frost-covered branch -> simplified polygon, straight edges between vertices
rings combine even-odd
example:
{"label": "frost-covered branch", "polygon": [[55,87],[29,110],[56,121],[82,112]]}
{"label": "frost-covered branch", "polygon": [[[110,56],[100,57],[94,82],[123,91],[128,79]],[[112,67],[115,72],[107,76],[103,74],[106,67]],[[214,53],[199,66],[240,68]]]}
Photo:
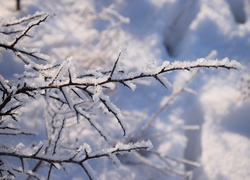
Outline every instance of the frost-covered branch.
{"label": "frost-covered branch", "polygon": [[[193,62],[182,62],[174,63],[164,62],[163,65],[158,67],[151,71],[146,71],[140,70],[137,72],[126,74],[122,71],[114,72],[115,68],[117,64],[114,65],[110,74],[106,71],[100,72],[92,72],[92,75],[78,75],[73,71],[69,71],[72,65],[68,63],[57,68],[49,69],[46,74],[55,72],[53,70],[58,71],[52,81],[44,79],[44,82],[38,82],[34,79],[31,83],[25,79],[15,82],[16,85],[8,83],[4,85],[2,80],[2,88],[4,99],[0,105],[0,111],[1,115],[9,115],[13,117],[14,110],[21,106],[21,103],[17,101],[18,105],[5,110],[6,105],[13,99],[25,95],[31,97],[41,94],[48,100],[48,96],[57,101],[63,102],[62,106],[65,106],[70,109],[75,111],[76,114],[83,114],[78,107],[84,104],[79,103],[87,100],[91,103],[95,103],[99,101],[104,104],[104,108],[113,114],[122,128],[124,136],[126,133],[125,126],[121,120],[122,119],[119,111],[106,95],[104,95],[102,91],[107,88],[111,89],[115,87],[115,83],[119,83],[123,84],[140,78],[151,77],[160,77],[159,75],[169,72],[188,69],[189,70],[195,68],[206,67],[234,69],[240,68],[240,64],[235,61],[229,61],[227,58],[220,61],[216,60],[203,60],[199,59]],[[15,90],[8,90],[10,91],[3,90],[7,87],[16,87]],[[161,78],[161,84],[170,84],[162,81],[166,79]],[[72,101],[72,94],[77,95]],[[88,120],[88,113],[85,113],[87,118]],[[39,75],[36,79],[40,80]],[[89,97],[85,95],[89,95]]]}
{"label": "frost-covered branch", "polygon": [[125,153],[132,151],[145,150],[152,148],[152,145],[150,141],[147,142],[140,142],[133,144],[126,144],[118,143],[113,147],[108,149],[104,149],[99,152],[95,152],[87,153],[86,152],[84,148],[80,153],[80,151],[68,157],[62,157],[57,155],[51,156],[47,156],[42,154],[42,148],[39,148],[36,152],[32,153],[25,153],[25,150],[21,151],[19,148],[18,151],[9,149],[4,149],[0,148],[1,149],[0,156],[11,156],[19,158],[27,158],[39,160],[44,161],[50,163],[69,163],[80,164],[87,160],[94,159],[102,157],[108,157],[110,154]]}
{"label": "frost-covered branch", "polygon": [[[238,69],[242,67],[237,61],[230,61],[226,58],[221,60],[212,60],[200,59],[189,62],[172,62],[164,61],[161,66],[132,70],[121,64],[120,60],[121,52],[111,68],[92,68],[86,71],[79,72],[73,63],[70,58],[59,64],[55,64],[49,61],[49,57],[40,53],[39,51],[22,46],[22,39],[30,36],[31,31],[34,27],[38,26],[48,18],[48,14],[38,13],[18,20],[7,23],[2,23],[3,31],[0,36],[3,37],[0,41],[0,47],[6,50],[9,50],[23,62],[26,70],[21,74],[15,74],[12,79],[6,79],[0,74],[0,136],[3,137],[30,135],[35,135],[35,133],[28,130],[32,125],[34,113],[28,117],[27,112],[36,110],[43,115],[39,116],[38,127],[44,130],[44,136],[37,137],[41,144],[36,146],[23,144],[6,146],[5,142],[0,142],[0,175],[5,174],[16,177],[16,173],[23,173],[30,177],[41,178],[37,175],[38,169],[46,165],[48,168],[47,180],[51,177],[54,168],[59,168],[66,164],[75,164],[80,166],[85,172],[89,179],[93,179],[94,175],[92,168],[87,161],[107,157],[116,164],[120,164],[119,160],[116,155],[133,151],[147,150],[152,146],[150,142],[136,142],[133,144],[123,144],[130,129],[127,125],[126,118],[121,110],[112,101],[108,92],[114,91],[117,84],[121,84],[133,90],[136,88],[136,79],[150,78],[157,81],[166,88],[170,88],[170,83],[165,76],[172,72],[186,70],[205,68],[215,68]],[[162,172],[167,171],[182,175],[179,171],[161,166],[155,165],[149,160],[139,154],[135,156],[142,164],[154,167]],[[20,160],[22,168],[15,168],[13,164],[7,165],[8,157],[17,158]],[[142,134],[159,113],[158,111],[141,130]],[[186,86],[175,92],[169,102],[164,105],[164,107],[168,105]],[[108,13],[115,15],[117,14],[109,9]],[[29,169],[27,164],[34,166]],[[84,145],[80,146],[78,145],[84,141]],[[94,151],[89,147],[95,147]],[[39,60],[34,62],[33,58]],[[45,124],[43,128],[39,126]],[[37,106],[33,107],[34,104],[38,104]],[[136,137],[132,139],[140,139]]]}
{"label": "frost-covered branch", "polygon": [[[63,164],[75,164],[80,166],[86,171],[88,171],[84,168],[86,167],[86,163],[88,160],[95,159],[103,157],[109,157],[110,155],[114,155],[119,154],[128,153],[132,151],[144,150],[148,150],[152,148],[152,145],[150,141],[144,142],[146,141],[141,141],[143,142],[138,142],[134,144],[126,144],[118,143],[113,147],[105,149],[95,152],[91,152],[91,150],[89,146],[85,144],[84,146],[80,147],[77,151],[73,152],[66,156],[65,155],[55,154],[50,155],[44,154],[45,148],[41,145],[32,149],[36,149],[31,151],[30,148],[26,149],[23,144],[21,144],[17,145],[14,149],[12,148],[4,147],[0,147],[0,157],[8,156],[9,157],[14,157],[19,159],[22,161],[23,159],[38,160],[44,162],[46,162],[53,166],[57,168]],[[26,173],[25,172],[24,167],[22,172]],[[91,177],[90,175],[87,176]]]}
{"label": "frost-covered branch", "polygon": [[[110,72],[106,70],[100,71],[90,70],[91,75],[82,74],[78,75],[71,63],[68,61],[60,66],[49,68],[42,72],[46,72],[51,78],[39,78],[44,76],[37,71],[34,71],[39,74],[33,74],[33,81],[29,81],[28,76],[21,76],[19,79],[9,82],[2,79],[1,84],[2,98],[3,100],[0,105],[0,111],[3,118],[3,125],[7,116],[11,116],[12,120],[17,120],[14,116],[18,115],[17,109],[22,106],[24,99],[29,98],[37,99],[36,97],[42,96],[49,105],[54,103],[54,106],[50,106],[54,113],[51,117],[52,121],[51,126],[47,126],[48,133],[51,147],[53,147],[52,154],[58,155],[61,151],[60,142],[62,132],[66,127],[64,123],[72,118],[79,118],[87,120],[90,124],[106,141],[111,142],[112,141],[105,129],[96,121],[93,115],[101,109],[105,113],[109,112],[116,119],[122,130],[124,135],[126,135],[126,126],[121,112],[110,100],[108,96],[104,94],[105,89],[113,90],[115,86],[114,82],[124,84],[127,82],[132,82],[137,79],[148,77],[156,78],[162,85],[169,83],[159,76],[168,72],[184,69],[190,69],[202,67],[207,67],[235,69],[239,68],[240,66],[237,62],[225,60],[221,61],[214,60],[204,61],[197,60],[191,63],[184,62],[175,64],[171,64],[167,62],[164,63],[153,71],[138,70],[137,72],[126,74],[127,69],[116,71],[117,62],[112,68]],[[38,153],[31,155],[19,154],[7,152],[1,152],[0,155],[9,156],[17,156],[18,158],[33,159],[49,163],[50,165],[49,175],[50,175],[52,166],[55,163],[71,163],[78,164],[86,160],[97,158],[110,155],[107,153],[101,154],[87,154],[82,160],[66,159],[56,159],[53,157],[42,157],[37,155]],[[110,154],[134,150],[133,149],[113,149]],[[139,150],[141,148],[135,148]]]}
{"label": "frost-covered branch", "polygon": [[28,24],[29,25],[25,28],[27,29],[24,29],[20,35],[18,35],[14,41],[15,42],[12,42],[10,46],[11,48],[15,46],[18,42],[19,41],[24,37],[29,35],[27,34],[34,26],[38,26],[39,24],[43,22],[47,19],[48,15],[46,15],[40,19],[36,22]]}
{"label": "frost-covered branch", "polygon": [[[37,13],[35,14],[21,19],[15,20],[11,22],[6,22],[1,23],[3,31],[0,33],[4,34],[1,39],[0,42],[0,47],[1,47],[7,50],[11,50],[13,52],[18,56],[21,54],[25,55],[29,57],[34,58],[38,60],[47,61],[48,57],[38,52],[37,50],[25,48],[21,46],[20,45],[20,41],[25,37],[30,37],[29,33],[35,26],[39,26],[42,23],[48,18],[48,14],[42,13]],[[17,30],[12,31],[14,30],[13,29],[19,29]],[[25,63],[27,64],[27,60]],[[20,59],[23,60],[23,58]]]}

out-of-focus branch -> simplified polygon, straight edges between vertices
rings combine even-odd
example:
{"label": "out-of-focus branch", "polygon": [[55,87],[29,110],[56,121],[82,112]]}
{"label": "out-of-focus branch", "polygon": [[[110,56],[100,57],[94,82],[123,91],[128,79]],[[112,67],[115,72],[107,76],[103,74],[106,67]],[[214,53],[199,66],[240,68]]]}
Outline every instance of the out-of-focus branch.
{"label": "out-of-focus branch", "polygon": [[20,0],[16,0],[16,10],[20,10],[21,9]]}
{"label": "out-of-focus branch", "polygon": [[147,122],[141,129],[137,137],[136,135],[136,138],[140,139],[143,135],[145,132],[156,118],[160,115],[160,113],[166,109],[166,107],[168,107],[175,99],[180,93],[184,91],[184,90],[187,86],[200,71],[202,69],[197,69],[191,76],[188,80],[187,79],[183,85],[182,83],[182,86],[172,93],[166,102],[151,116]]}
{"label": "out-of-focus branch", "polygon": [[[29,37],[28,33],[35,27],[40,25],[41,23],[45,22],[49,15],[47,14],[42,13],[38,13],[31,16],[17,20],[13,22],[4,24],[2,26],[9,29],[7,30],[9,31],[5,32],[4,31],[1,33],[8,35],[12,35],[14,39],[11,43],[3,41],[4,42],[0,42],[0,47],[1,47],[5,49],[13,51],[16,55],[19,55],[15,53],[20,53],[28,56],[34,58],[35,58],[39,60],[46,61],[48,60],[44,57],[40,56],[41,55],[37,52],[30,51],[29,49],[23,48],[23,50],[20,46],[16,47],[16,46],[25,36]],[[13,31],[12,29],[15,27],[12,27],[18,25],[20,26],[25,23],[29,23],[25,26],[25,29],[20,30],[16,31],[18,30]]]}

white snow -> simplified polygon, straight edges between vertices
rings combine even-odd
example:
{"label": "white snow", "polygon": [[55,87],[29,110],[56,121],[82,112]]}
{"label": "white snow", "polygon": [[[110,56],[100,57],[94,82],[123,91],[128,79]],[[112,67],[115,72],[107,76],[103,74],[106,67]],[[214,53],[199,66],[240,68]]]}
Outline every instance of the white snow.
{"label": "white snow", "polygon": [[[40,52],[49,55],[52,62],[64,62],[62,76],[68,73],[68,67],[76,82],[98,83],[106,81],[109,76],[102,76],[101,67],[89,72],[95,75],[97,79],[86,77],[77,80],[75,71],[83,72],[96,65],[100,66],[104,68],[113,64],[121,49],[127,48],[118,64],[116,72],[126,66],[131,77],[141,72],[137,69],[143,69],[148,74],[159,72],[163,69],[181,68],[199,65],[226,65],[239,70],[209,69],[201,73],[197,73],[191,83],[183,90],[189,93],[182,93],[173,101],[169,98],[185,84],[196,71],[167,74],[158,77],[169,90],[164,89],[159,82],[153,84],[146,79],[143,85],[129,81],[125,83],[133,92],[128,91],[113,83],[105,84],[109,89],[116,92],[110,97],[102,92],[105,87],[99,86],[94,87],[94,101],[99,101],[102,97],[111,109],[119,118],[127,130],[136,129],[135,125],[144,125],[151,115],[171,100],[171,104],[155,119],[142,138],[151,138],[152,143],[144,141],[138,144],[118,142],[113,149],[106,150],[107,154],[120,148],[130,148],[142,146],[150,146],[152,150],[157,150],[162,153],[180,159],[185,159],[200,162],[200,167],[177,166],[181,170],[193,170],[193,180],[221,180],[250,179],[250,103],[249,96],[242,98],[242,92],[250,95],[247,83],[242,87],[242,80],[249,80],[250,56],[250,2],[246,0],[202,0],[196,1],[174,0],[125,1],[121,0],[105,1],[89,0],[85,1],[61,0],[47,1],[31,0],[21,1],[22,11],[17,13],[14,9],[15,5],[14,1],[0,0],[0,18],[12,16],[20,17],[40,11],[50,12],[50,16],[48,20],[30,34],[37,38],[24,39],[23,43],[28,47],[35,48],[41,48]],[[92,162],[83,165],[95,178],[96,174],[102,179],[120,179],[124,178],[135,179],[145,179],[145,174],[149,177],[161,179],[167,178],[149,168],[145,170],[139,166],[122,165],[113,171],[113,166],[107,163],[106,172],[99,169],[99,165]],[[0,58],[0,81],[8,91],[15,91],[17,87],[6,85],[10,82],[3,78],[22,70],[22,64],[13,65],[8,60],[12,58],[9,54],[3,53]],[[94,120],[89,120],[107,137],[109,144],[114,143],[112,135],[106,132],[104,127]],[[79,151],[86,151],[91,154],[96,147],[82,142]],[[143,113],[145,117],[131,119],[139,122],[130,122],[129,116],[122,116],[124,111],[128,111],[130,115]],[[156,158],[143,156],[142,160],[150,165],[160,163]],[[87,140],[93,140],[95,135],[86,130],[84,135]],[[39,123],[26,123],[41,131],[42,121]],[[195,137],[189,136],[187,132],[193,130],[200,131]],[[216,57],[204,58],[214,50],[218,51]],[[74,105],[70,96],[65,96],[72,109]],[[79,138],[79,126],[76,132],[71,132],[71,136]],[[80,112],[88,118],[92,116],[79,107]],[[79,90],[78,94],[83,100],[88,96]],[[35,65],[31,63],[25,66],[26,70],[32,69]],[[110,129],[122,129],[115,122]],[[80,178],[81,171],[75,172],[75,179]],[[176,175],[170,175],[170,179],[182,179]],[[26,108],[22,112],[32,112],[31,108]],[[70,63],[64,59],[73,56]],[[39,108],[40,99],[33,108]],[[5,43],[9,39],[0,39],[1,43]],[[185,153],[191,147],[192,153]],[[20,143],[16,149],[24,147]],[[56,71],[52,80],[58,76]],[[120,164],[114,156],[113,161]],[[40,55],[49,60],[46,55]],[[59,173],[58,177],[65,177]],[[0,49],[0,54],[5,50]],[[101,122],[105,124],[105,119]],[[54,84],[59,83],[55,80]]]}
{"label": "white snow", "polygon": [[[241,95],[240,92],[232,82],[237,78],[236,75],[229,75],[225,78],[227,81],[221,79],[217,77],[213,77],[204,88],[202,93],[200,99],[204,114],[204,121],[201,139],[202,154],[201,158],[202,168],[202,173],[197,169],[197,179],[227,179],[231,180],[236,179],[248,179],[250,174],[250,169],[248,165],[250,162],[250,155],[249,151],[250,145],[249,134],[244,127],[245,126],[249,127],[249,112],[245,111],[249,108],[249,100],[246,102],[239,101]],[[231,82],[225,83],[230,80]]]}

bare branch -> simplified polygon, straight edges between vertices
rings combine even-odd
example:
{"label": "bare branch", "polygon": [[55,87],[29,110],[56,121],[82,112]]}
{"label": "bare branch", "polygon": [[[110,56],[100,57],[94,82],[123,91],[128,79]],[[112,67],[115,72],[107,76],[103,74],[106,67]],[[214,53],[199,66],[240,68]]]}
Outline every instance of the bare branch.
{"label": "bare branch", "polygon": [[62,121],[62,124],[57,136],[57,138],[54,145],[53,152],[52,154],[54,155],[56,152],[57,145],[59,140],[61,136],[61,134],[65,124],[65,117]]}
{"label": "bare branch", "polygon": [[53,165],[52,162],[49,167],[48,175],[47,176],[47,180],[51,179],[50,178],[51,173]]}
{"label": "bare branch", "polygon": [[102,98],[100,98],[101,101],[105,106],[108,110],[110,112],[114,115],[121,127],[123,131],[123,136],[126,136],[126,130],[122,122],[121,121],[121,117],[119,117],[119,114],[118,114],[108,105],[106,100]]}
{"label": "bare branch", "polygon": [[110,74],[109,80],[111,80],[111,79],[116,68],[118,62],[120,58],[121,52],[120,52],[114,65],[112,70]]}

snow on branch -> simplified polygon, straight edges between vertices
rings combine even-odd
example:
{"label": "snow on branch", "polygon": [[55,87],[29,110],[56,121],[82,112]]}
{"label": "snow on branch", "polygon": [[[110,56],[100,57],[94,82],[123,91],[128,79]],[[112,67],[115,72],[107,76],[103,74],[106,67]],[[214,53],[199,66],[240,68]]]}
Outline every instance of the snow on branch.
{"label": "snow on branch", "polygon": [[[162,74],[175,71],[185,70],[189,70],[197,68],[217,68],[236,69],[240,69],[242,68],[241,64],[234,60],[230,60],[227,58],[225,58],[221,60],[212,60],[198,59],[195,61],[176,61],[172,63],[168,61],[164,61],[162,65],[151,70],[147,71],[143,71],[133,72],[128,78],[128,75],[123,75],[119,78],[115,79],[112,79],[113,82],[122,82],[134,80],[139,78],[148,77],[155,77],[161,74]],[[99,82],[101,83],[99,84],[103,83],[105,82]]]}
{"label": "snow on branch", "polygon": [[[21,46],[20,44],[21,40],[25,37],[32,37],[28,34],[35,26],[39,26],[42,23],[47,19],[49,15],[44,13],[38,12],[36,14],[25,17],[21,19],[17,19],[13,20],[10,22],[4,22],[0,24],[0,26],[3,30],[4,31],[0,32],[0,36],[2,32],[2,34],[0,42],[0,47],[1,47],[7,50],[12,50],[10,51],[14,52],[18,57],[20,53],[29,57],[34,58],[38,60],[46,61],[48,60],[48,56],[41,54],[38,50],[26,48]],[[23,60],[22,57],[21,60]],[[19,30],[14,30],[17,29]]]}
{"label": "snow on branch", "polygon": [[[74,81],[72,80],[58,79],[56,84],[47,84],[43,86],[36,87],[32,87],[20,89],[17,93],[22,93],[22,91],[35,91],[38,89],[52,89],[61,88],[67,86],[83,86],[86,90],[88,86],[89,87],[103,86],[110,83],[119,83],[123,84],[127,82],[142,78],[149,77],[153,77],[160,81],[164,86],[169,86],[168,82],[163,82],[162,78],[159,78],[159,75],[175,71],[185,70],[189,70],[197,68],[216,68],[237,69],[241,69],[241,64],[234,60],[230,61],[226,58],[222,60],[206,60],[202,61],[199,59],[195,61],[191,62],[177,62],[171,63],[167,61],[164,62],[163,65],[158,67],[153,70],[147,71],[139,70],[135,72],[129,73],[127,74],[122,71],[118,71],[114,77],[112,72],[113,78],[107,72],[109,71],[103,71],[102,74],[97,72],[89,74],[84,74],[78,75]],[[69,77],[69,73],[67,76]]]}
{"label": "snow on branch", "polygon": [[[54,68],[41,71],[50,77],[56,76],[51,80],[50,78],[45,79],[41,82],[39,75],[35,75],[33,81],[26,81],[24,77],[16,82],[10,82],[6,85],[2,83],[2,89],[0,89],[3,93],[3,100],[0,105],[0,111],[1,115],[10,115],[14,118],[14,111],[19,108],[22,104],[21,102],[14,100],[17,98],[24,95],[33,98],[40,93],[45,97],[46,101],[56,101],[62,103],[61,109],[70,109],[77,115],[81,115],[90,121],[88,112],[83,113],[80,107],[85,105],[86,100],[91,104],[98,103],[97,98],[117,120],[121,127],[124,137],[126,134],[126,126],[121,113],[119,109],[109,100],[108,96],[103,94],[102,92],[113,83],[118,83],[125,84],[134,80],[147,77],[152,77],[159,81],[164,87],[169,87],[170,83],[164,78],[159,75],[178,70],[188,70],[201,67],[206,68],[215,68],[238,69],[242,67],[237,61],[230,61],[226,58],[220,61],[218,60],[207,60],[201,59],[191,62],[178,62],[170,63],[166,61],[160,66],[148,71],[146,70],[140,70],[126,74],[125,71],[116,71],[116,68],[119,56],[111,71],[104,71],[99,72],[91,70],[89,74],[83,74],[79,75],[74,71],[68,71],[72,65],[70,62],[66,63],[62,66],[54,66]],[[15,101],[16,105],[8,109],[6,109],[7,104],[12,101]],[[6,86],[12,87],[13,91],[6,91]],[[55,76],[53,72],[57,72]],[[100,133],[104,136],[105,133]],[[86,94],[83,96],[79,94]],[[92,125],[96,123],[93,122]]]}
{"label": "snow on branch", "polygon": [[17,25],[30,22],[31,20],[43,17],[44,15],[44,13],[42,12],[37,12],[37,13],[24,17],[23,17],[19,19],[15,19],[9,20],[11,21],[7,23],[3,23],[3,27],[5,27]]}
{"label": "snow on branch", "polygon": [[14,47],[18,42],[18,41],[22,39],[24,37],[29,35],[27,34],[34,26],[38,26],[39,24],[43,22],[47,19],[48,15],[45,15],[45,16],[38,20],[38,21],[30,23],[26,28],[27,29],[24,29],[20,35],[18,35],[14,41],[14,42],[11,43],[10,47]]}
{"label": "snow on branch", "polygon": [[[76,164],[82,167],[90,179],[94,179],[95,174],[87,161],[98,158],[107,157],[112,160],[115,164],[119,164],[119,160],[116,155],[133,151],[146,150],[152,148],[152,144],[148,141],[137,142],[132,144],[121,144],[127,135],[129,130],[122,112],[111,100],[108,92],[114,91],[117,84],[122,84],[134,91],[136,87],[136,79],[151,78],[157,81],[166,88],[172,87],[167,78],[167,73],[198,68],[215,68],[240,69],[241,65],[237,62],[233,60],[231,61],[226,58],[221,60],[214,60],[198,59],[195,61],[172,62],[164,61],[161,66],[144,69],[138,69],[134,71],[119,63],[121,52],[112,67],[106,68],[95,68],[80,72],[76,71],[75,65],[68,59],[60,64],[51,64],[48,56],[44,55],[37,50],[27,48],[22,46],[22,39],[30,36],[31,31],[34,27],[38,26],[48,18],[48,14],[38,13],[18,20],[17,20],[7,23],[1,23],[3,30],[0,34],[0,48],[11,51],[15,55],[24,63],[25,70],[22,74],[16,75],[11,79],[6,79],[0,75],[0,136],[2,137],[35,135],[35,133],[26,131],[26,127],[22,126],[22,122],[30,123],[30,117],[22,114],[34,107],[32,102],[37,101],[40,109],[46,113],[38,119],[44,121],[46,134],[39,146],[28,146],[21,144],[14,146],[7,147],[4,143],[0,142],[0,174],[8,173],[12,178],[16,172],[26,174],[30,177],[37,177],[38,168],[45,164],[49,168],[47,178],[48,180],[54,168],[58,168],[64,164]],[[4,156],[19,158],[23,167],[17,169],[13,166],[5,166]],[[166,169],[156,166],[145,158],[137,155],[138,159],[149,166],[154,166],[161,171],[165,171]],[[36,165],[31,169],[26,168],[24,160],[36,161]],[[96,149],[91,151],[90,145],[85,144],[79,148],[78,143],[83,141],[92,143]],[[156,117],[154,115],[141,131],[141,135]],[[176,92],[171,99],[174,99],[180,92]],[[182,174],[171,169],[168,171],[178,174]],[[164,107],[168,105],[170,101],[164,104]],[[114,131],[113,126],[119,126]],[[2,166],[7,169],[2,171]],[[73,141],[71,134],[74,134]],[[120,137],[117,142],[117,137]]]}
{"label": "snow on branch", "polygon": [[[75,164],[81,166],[87,174],[90,179],[92,179],[94,173],[89,174],[90,169],[92,169],[87,163],[88,160],[95,159],[103,157],[108,157],[112,154],[113,155],[119,154],[128,153],[132,151],[144,150],[148,150],[152,148],[152,145],[150,141],[141,141],[143,142],[139,142],[132,144],[133,143],[128,144],[118,143],[113,147],[101,150],[102,151],[93,152],[89,151],[89,146],[85,144],[83,147],[81,147],[76,151],[67,156],[63,155],[60,155],[60,153],[54,154],[54,153],[51,155],[45,154],[46,148],[42,145],[37,146],[39,147],[34,147],[32,152],[30,148],[24,148],[26,147],[22,144],[18,144],[15,148],[9,147],[0,147],[0,157],[6,156],[13,157],[17,158],[21,160],[26,159],[30,159],[37,160],[48,163],[54,167],[58,167],[58,165],[67,164]],[[50,169],[48,177],[50,176],[50,174],[51,170]],[[25,171],[23,167],[23,170],[25,173],[26,169]]]}
{"label": "snow on branch", "polygon": [[[67,157],[61,157],[57,155],[50,156],[46,155],[43,155],[43,150],[44,150],[43,146],[39,147],[35,147],[36,151],[30,152],[30,148],[29,150],[25,149],[24,145],[21,144],[17,145],[14,149],[5,147],[5,148],[0,147],[1,151],[0,152],[0,156],[11,156],[19,158],[28,158],[45,161],[51,163],[71,163],[80,164],[87,160],[94,159],[101,157],[108,157],[110,153],[111,154],[120,154],[130,152],[130,151],[147,150],[151,149],[153,147],[150,141],[143,141],[141,142],[125,144],[124,144],[120,142],[118,143],[113,147],[105,149],[100,150],[102,151],[92,152],[88,153],[85,148],[80,148],[81,151],[77,151]],[[85,155],[80,156],[77,154],[81,154],[83,153]]]}

